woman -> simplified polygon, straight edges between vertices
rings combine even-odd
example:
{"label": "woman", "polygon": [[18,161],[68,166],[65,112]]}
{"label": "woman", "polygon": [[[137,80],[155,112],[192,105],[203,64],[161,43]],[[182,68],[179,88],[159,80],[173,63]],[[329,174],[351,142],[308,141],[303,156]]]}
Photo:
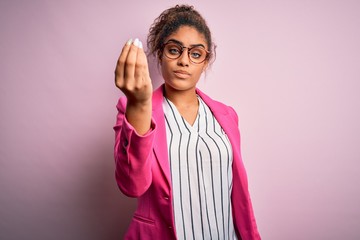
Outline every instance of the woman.
{"label": "woman", "polygon": [[196,84],[214,56],[214,45],[211,39],[211,33],[204,19],[192,6],[178,5],[164,11],[155,21],[150,30],[147,41],[150,52],[155,55],[161,68],[164,84],[153,92],[146,56],[141,42],[137,39],[128,41],[122,49],[115,72],[116,86],[127,96],[120,98],[117,106],[118,110],[117,122],[114,128],[116,134],[115,145],[116,179],[119,187],[126,196],[138,198],[138,206],[126,235],[125,239],[260,239],[256,224],[248,191],[247,179],[240,151],[240,136],[237,123],[238,117],[232,108],[213,100],[196,88]]}

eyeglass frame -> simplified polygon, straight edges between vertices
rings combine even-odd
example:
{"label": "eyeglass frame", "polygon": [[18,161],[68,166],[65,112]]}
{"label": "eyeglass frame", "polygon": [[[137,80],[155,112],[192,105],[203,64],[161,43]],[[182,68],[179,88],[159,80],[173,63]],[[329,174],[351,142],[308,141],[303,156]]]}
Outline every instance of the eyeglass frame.
{"label": "eyeglass frame", "polygon": [[[175,60],[181,57],[183,53],[186,48],[188,49],[187,54],[190,61],[191,62],[194,64],[200,64],[204,62],[209,59],[210,55],[211,52],[205,49],[206,48],[202,45],[197,45],[190,47],[186,47],[184,46],[179,42],[175,40],[172,39],[163,44],[162,49],[162,51],[165,56],[170,59]],[[181,51],[179,56],[175,58],[172,58],[168,56],[164,53],[165,46],[171,43],[173,43],[179,46],[181,48],[180,52]],[[206,53],[206,56],[203,61],[197,63],[192,60],[190,56],[190,51],[194,48],[196,48],[199,47],[203,49]]]}

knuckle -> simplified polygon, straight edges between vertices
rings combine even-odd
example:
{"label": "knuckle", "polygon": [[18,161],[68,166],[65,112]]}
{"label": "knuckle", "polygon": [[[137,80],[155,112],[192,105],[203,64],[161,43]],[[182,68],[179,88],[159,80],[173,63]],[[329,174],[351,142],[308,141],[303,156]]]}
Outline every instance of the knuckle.
{"label": "knuckle", "polygon": [[123,81],[117,79],[115,80],[115,84],[118,88],[122,89],[124,85]]}
{"label": "knuckle", "polygon": [[126,64],[126,66],[134,67],[135,66],[135,62],[131,61],[127,61]]}
{"label": "knuckle", "polygon": [[137,61],[135,65],[137,69],[138,68],[140,69],[144,68],[144,64],[141,62]]}
{"label": "knuckle", "polygon": [[133,83],[130,81],[126,81],[128,82],[125,82],[123,87],[129,91],[132,91],[134,88]]}
{"label": "knuckle", "polygon": [[143,86],[140,79],[139,78],[137,82],[136,80],[136,84],[134,86],[135,90],[140,91],[143,87]]}
{"label": "knuckle", "polygon": [[119,58],[118,61],[118,65],[124,65],[125,63],[125,58]]}

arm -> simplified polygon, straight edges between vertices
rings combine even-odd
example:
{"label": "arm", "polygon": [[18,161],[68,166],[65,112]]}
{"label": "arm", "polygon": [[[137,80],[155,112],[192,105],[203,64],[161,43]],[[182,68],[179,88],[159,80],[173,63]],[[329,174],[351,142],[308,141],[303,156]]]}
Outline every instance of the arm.
{"label": "arm", "polygon": [[152,85],[149,73],[147,59],[142,47],[142,43],[137,39],[135,39],[134,44],[130,39],[123,48],[117,63],[115,74],[115,85],[127,96],[127,102],[125,114],[127,120],[134,128],[138,134],[143,135],[150,129],[152,106],[151,98],[152,96]]}
{"label": "arm", "polygon": [[151,121],[151,129],[145,135],[139,135],[131,124],[127,120],[125,116],[126,100],[125,98],[121,98],[117,106],[118,112],[116,125],[114,126],[115,134],[115,143],[114,154],[116,167],[115,170],[115,175],[117,183],[121,191],[126,195],[130,197],[139,197],[148,189],[152,181],[152,176],[151,167],[154,155],[152,151],[154,138],[156,130],[156,125],[154,121]]}
{"label": "arm", "polygon": [[130,39],[123,48],[118,60],[115,72],[115,84],[127,97],[120,100],[117,106],[118,110],[117,122],[114,128],[116,134],[114,151],[116,166],[116,179],[119,187],[124,194],[133,197],[137,197],[143,194],[151,184],[152,178],[151,170],[152,156],[152,146],[154,137],[155,123],[151,121],[152,103],[151,105],[152,89],[152,83],[149,74],[146,56],[142,48],[142,43],[137,39],[132,43]]}

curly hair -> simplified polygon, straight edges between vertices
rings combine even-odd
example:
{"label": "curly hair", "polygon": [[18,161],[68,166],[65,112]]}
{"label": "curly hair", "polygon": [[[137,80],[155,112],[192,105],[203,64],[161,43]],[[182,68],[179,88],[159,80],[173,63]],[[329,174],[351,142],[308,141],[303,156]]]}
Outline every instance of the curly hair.
{"label": "curly hair", "polygon": [[151,25],[147,39],[147,45],[149,53],[157,57],[159,63],[162,57],[163,51],[163,46],[165,39],[173,33],[177,31],[181,26],[187,26],[194,27],[199,33],[203,34],[205,38],[207,43],[207,47],[210,52],[208,59],[210,63],[214,60],[215,56],[215,45],[212,41],[211,33],[209,28],[205,20],[198,11],[195,10],[193,6],[187,5],[175,5],[177,6],[168,9],[162,12],[159,17],[155,19],[154,23]]}

